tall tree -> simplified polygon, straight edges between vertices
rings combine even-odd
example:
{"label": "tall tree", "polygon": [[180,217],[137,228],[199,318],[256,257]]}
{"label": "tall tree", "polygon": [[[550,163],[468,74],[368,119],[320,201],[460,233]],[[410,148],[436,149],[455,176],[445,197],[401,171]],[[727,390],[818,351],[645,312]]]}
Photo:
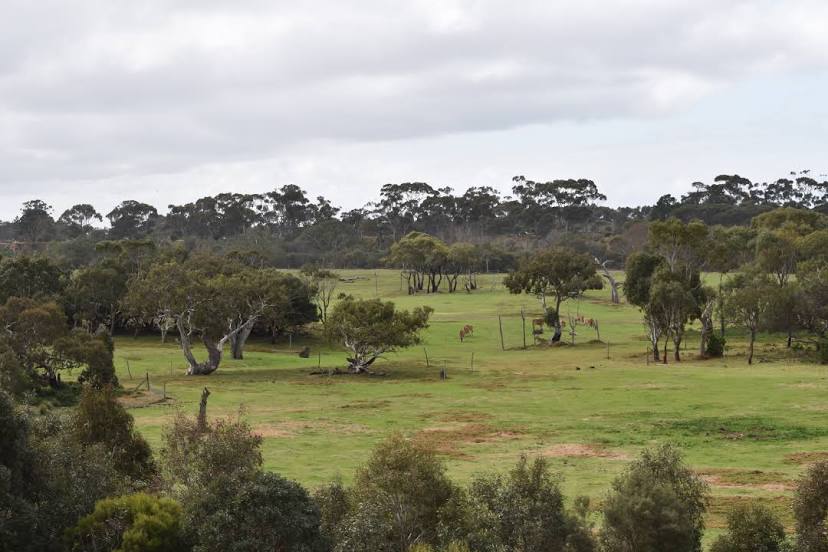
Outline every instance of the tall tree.
{"label": "tall tree", "polygon": [[17,229],[18,236],[32,244],[35,244],[47,238],[53,230],[54,225],[54,221],[51,215],[53,208],[44,201],[37,199],[24,202],[19,215],[14,222]]}
{"label": "tall tree", "polygon": [[656,317],[650,315],[648,311],[650,304],[651,291],[655,274],[667,265],[664,259],[659,255],[642,252],[634,253],[627,258],[625,269],[626,277],[624,284],[624,291],[628,301],[641,309],[645,316],[645,321],[653,351],[653,357],[656,362],[661,359],[659,345],[663,330],[663,326]]}
{"label": "tall tree", "polygon": [[[525,293],[532,294],[538,297],[543,307],[547,322],[556,329],[549,342],[560,342],[562,331],[560,316],[560,305],[568,299],[579,296],[589,289],[602,289],[602,282],[597,273],[594,259],[587,254],[577,253],[567,248],[554,248],[530,256],[524,259],[517,270],[509,274],[504,281],[505,286],[514,294]],[[551,306],[547,300],[551,297],[554,302]]]}
{"label": "tall tree", "polygon": [[761,269],[750,268],[746,271],[738,274],[726,284],[725,290],[728,295],[726,306],[731,318],[742,325],[748,330],[749,338],[747,357],[748,364],[752,364],[754,355],[754,346],[758,330],[763,326],[766,313],[770,307],[775,291],[772,281],[768,277]]}
{"label": "tall tree", "polygon": [[152,229],[158,218],[158,213],[156,208],[150,205],[133,200],[126,200],[110,211],[106,216],[111,225],[110,236],[115,239],[137,239],[146,236]]}
{"label": "tall tree", "polygon": [[57,222],[67,225],[74,233],[79,235],[86,234],[92,227],[92,223],[95,219],[100,222],[104,219],[91,204],[76,204],[62,213]]}
{"label": "tall tree", "polygon": [[351,373],[364,373],[369,371],[372,364],[384,354],[418,343],[420,339],[420,332],[428,326],[428,321],[433,310],[429,307],[418,307],[411,311],[398,311],[392,302],[383,302],[378,299],[364,300],[347,297],[335,305],[329,317],[326,331],[332,341],[340,341],[351,354],[347,364]]}

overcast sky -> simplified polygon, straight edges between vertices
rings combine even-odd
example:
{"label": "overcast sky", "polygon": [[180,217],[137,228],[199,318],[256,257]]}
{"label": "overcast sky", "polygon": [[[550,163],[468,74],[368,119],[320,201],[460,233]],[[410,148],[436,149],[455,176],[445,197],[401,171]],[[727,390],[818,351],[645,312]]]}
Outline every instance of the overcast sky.
{"label": "overcast sky", "polygon": [[350,209],[373,199],[382,183],[418,180],[462,191],[469,186],[490,185],[508,193],[513,174],[538,179],[581,177],[594,179],[613,205],[652,203],[663,193],[683,193],[694,180],[708,180],[723,172],[736,172],[757,180],[776,178],[801,167],[828,174],[828,3],[823,0],[606,0],[479,1],[467,0],[224,0],[0,0],[0,219],[13,219],[22,201],[39,197],[55,205],[56,214],[74,203],[89,202],[105,213],[124,198],[146,201],[160,208],[224,191],[263,192],[291,182]]}

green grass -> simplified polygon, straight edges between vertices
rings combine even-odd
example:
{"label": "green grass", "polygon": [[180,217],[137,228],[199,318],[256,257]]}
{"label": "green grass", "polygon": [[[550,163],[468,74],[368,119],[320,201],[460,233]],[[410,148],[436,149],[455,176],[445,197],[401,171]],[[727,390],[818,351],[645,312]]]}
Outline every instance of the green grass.
{"label": "green grass", "polygon": [[[527,310],[527,334],[531,334],[531,318],[541,314],[535,297],[510,295],[500,286],[500,276],[480,276],[481,290],[471,293],[408,296],[400,290],[398,272],[374,271],[343,270],[342,275],[366,278],[340,287],[342,291],[365,297],[381,296],[406,309],[424,303],[436,309],[422,344],[378,361],[374,368],[387,372],[385,377],[309,375],[320,363],[323,368],[344,367],[344,352],[312,338],[296,339],[291,350],[286,340],[275,345],[265,341],[250,343],[243,361],[224,360],[216,373],[206,377],[184,377],[184,360],[175,343],[162,345],[155,338],[117,338],[116,363],[121,382],[130,389],[148,372],[154,394],[165,390],[174,400],[131,410],[142,433],[157,447],[163,427],[178,407],[194,413],[202,386],[210,387],[210,415],[235,415],[241,407],[246,418],[263,437],[264,466],[312,487],[341,475],[347,482],[375,443],[394,430],[433,443],[446,459],[451,475],[462,482],[478,472],[508,469],[520,454],[547,455],[555,470],[563,474],[567,495],[587,494],[599,504],[614,476],[644,447],[669,440],[684,448],[689,463],[712,482],[711,527],[721,527],[723,513],[735,502],[749,498],[765,500],[790,519],[786,508],[792,485],[806,464],[828,449],[826,368],[800,360],[785,350],[782,338],[763,337],[757,348],[758,363],[746,365],[742,332],[735,328],[728,337],[728,353],[725,359],[696,361],[697,333],[690,332],[685,361],[663,365],[646,362],[647,343],[639,311],[629,305],[611,305],[608,290],[589,293],[582,302],[569,301],[562,307],[599,320],[602,339],[611,345],[596,342],[595,331],[581,326],[577,345],[547,346],[523,348],[520,308]],[[463,324],[474,324],[475,332],[461,344],[457,335]],[[308,343],[312,349],[311,359],[300,359],[295,352]],[[498,315],[502,318],[505,351],[501,349]],[[439,368],[447,367],[449,380],[439,380]]]}

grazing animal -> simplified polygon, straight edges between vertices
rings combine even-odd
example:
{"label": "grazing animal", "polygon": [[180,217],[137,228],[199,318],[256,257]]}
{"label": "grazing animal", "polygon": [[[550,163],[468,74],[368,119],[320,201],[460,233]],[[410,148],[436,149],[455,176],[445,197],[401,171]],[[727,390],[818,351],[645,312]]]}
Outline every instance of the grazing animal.
{"label": "grazing animal", "polygon": [[459,332],[459,337],[461,342],[463,342],[466,335],[465,329],[461,329]]}
{"label": "grazing animal", "polygon": [[463,329],[464,330],[466,334],[472,334],[474,333],[474,329],[472,325],[465,325]]}

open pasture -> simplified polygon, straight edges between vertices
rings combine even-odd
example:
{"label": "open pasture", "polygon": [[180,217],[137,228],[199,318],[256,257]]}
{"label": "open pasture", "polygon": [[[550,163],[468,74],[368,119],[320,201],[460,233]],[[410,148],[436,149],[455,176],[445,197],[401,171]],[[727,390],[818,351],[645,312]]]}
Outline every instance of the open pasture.
{"label": "open pasture", "polygon": [[[242,360],[231,360],[227,351],[218,372],[206,377],[185,377],[183,357],[174,340],[162,346],[156,338],[117,338],[116,364],[121,382],[129,390],[149,373],[151,394],[128,399],[138,428],[157,448],[163,426],[179,407],[194,414],[202,386],[210,388],[209,415],[243,415],[262,437],[265,466],[312,487],[340,475],[347,482],[373,445],[394,430],[431,443],[445,456],[452,476],[461,482],[476,472],[508,469],[521,453],[545,456],[565,479],[564,488],[569,497],[584,493],[599,503],[614,476],[645,446],[669,440],[682,447],[690,464],[711,483],[710,526],[721,526],[723,510],[746,497],[759,498],[783,510],[795,480],[808,462],[828,456],[828,383],[824,366],[807,363],[786,351],[782,337],[762,336],[757,347],[758,362],[746,365],[741,328],[729,328],[726,359],[697,360],[698,334],[690,331],[684,361],[665,365],[647,362],[644,329],[639,311],[628,305],[611,305],[608,290],[589,292],[583,300],[563,303],[564,320],[568,311],[599,320],[601,344],[592,328],[579,325],[576,345],[532,346],[532,318],[539,317],[540,305],[533,296],[509,294],[500,283],[502,276],[481,275],[475,293],[406,295],[396,271],[371,271],[343,270],[340,275],[360,279],[339,285],[339,290],[363,297],[379,297],[406,309],[423,303],[436,309],[421,345],[388,356],[373,367],[386,376],[319,376],[310,372],[345,366],[345,352],[314,337],[300,337],[292,342],[251,341]],[[460,343],[459,331],[466,324],[474,325],[474,333]],[[525,309],[527,350],[523,348],[521,308]],[[310,359],[302,359],[296,354],[305,344],[311,347]],[[438,372],[445,366],[449,378],[442,382]],[[148,404],[161,398],[164,388],[170,400]],[[501,347],[499,314],[501,318],[505,351]]]}

